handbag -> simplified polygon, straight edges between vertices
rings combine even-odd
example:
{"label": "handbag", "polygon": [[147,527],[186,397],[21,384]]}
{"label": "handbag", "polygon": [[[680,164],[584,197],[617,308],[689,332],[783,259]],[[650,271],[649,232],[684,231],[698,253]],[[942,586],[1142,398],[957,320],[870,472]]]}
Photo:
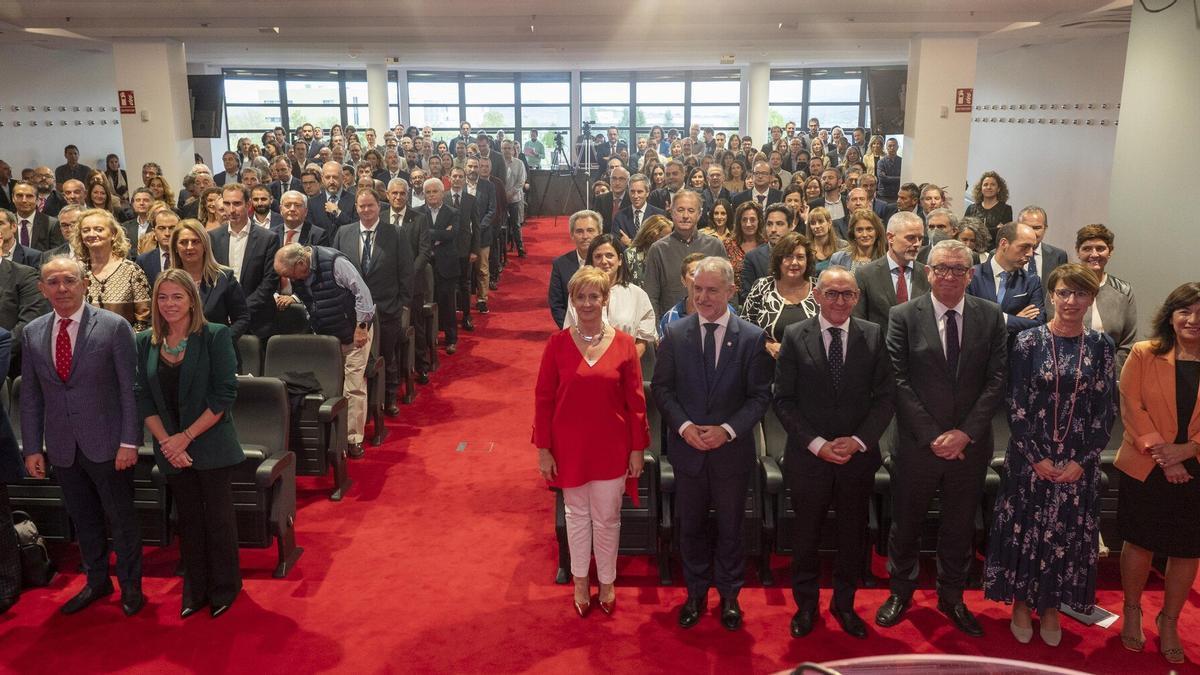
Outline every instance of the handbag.
{"label": "handbag", "polygon": [[27,513],[22,511],[12,511],[12,517],[17,536],[20,562],[22,571],[22,583],[24,588],[43,587],[50,584],[56,573],[56,566],[50,557],[43,538],[40,534],[36,525]]}

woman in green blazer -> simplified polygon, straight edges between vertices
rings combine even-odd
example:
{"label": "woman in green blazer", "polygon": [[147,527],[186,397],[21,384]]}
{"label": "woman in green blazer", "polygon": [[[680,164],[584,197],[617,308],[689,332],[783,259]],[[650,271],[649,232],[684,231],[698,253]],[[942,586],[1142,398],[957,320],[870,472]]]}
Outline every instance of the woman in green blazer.
{"label": "woman in green blazer", "polygon": [[135,391],[140,414],[153,437],[157,464],[167,478],[177,505],[184,576],[181,618],[187,618],[209,604],[213,618],[227,611],[242,587],[238,558],[237,534],[231,482],[233,468],[245,460],[229,412],[236,397],[236,356],[229,327],[205,321],[198,289],[190,275],[181,269],[167,269],[158,276],[151,297],[151,329],[137,335],[138,369]]}

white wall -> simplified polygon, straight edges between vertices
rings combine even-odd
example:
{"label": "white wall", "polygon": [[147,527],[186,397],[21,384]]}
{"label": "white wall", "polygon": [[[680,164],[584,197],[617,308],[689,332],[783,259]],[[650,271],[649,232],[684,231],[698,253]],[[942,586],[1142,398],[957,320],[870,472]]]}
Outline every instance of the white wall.
{"label": "white wall", "polygon": [[113,46],[113,60],[116,73],[116,81],[121,88],[136,91],[137,114],[123,116],[124,139],[130,165],[140,168],[144,162],[155,161],[162,167],[163,174],[172,185],[177,186],[193,163],[194,141],[192,137],[186,59],[182,43],[169,40],[116,41]]}
{"label": "white wall", "polygon": [[[1006,178],[1015,215],[1023,205],[1038,204],[1047,210],[1050,223],[1046,241],[1073,252],[1075,230],[1088,223],[1107,223],[1110,215],[1108,195],[1117,125],[1102,126],[1099,121],[1118,119],[1128,35],[1121,35],[1049,45],[1019,48],[996,54],[979,54],[974,102],[976,106],[1007,105],[1009,110],[976,110],[971,116],[989,119],[972,123],[967,175],[972,187],[985,170],[994,170]],[[1113,272],[1124,277],[1132,262],[1118,254],[1113,263]],[[990,122],[991,117],[1033,120],[1024,123]],[[956,202],[957,211],[964,206]]]}
{"label": "white wall", "polygon": [[[112,54],[45,49],[29,45],[16,47],[0,46],[0,123],[0,157],[11,165],[15,177],[19,177],[22,168],[45,164],[53,168],[64,163],[63,147],[72,143],[80,148],[80,163],[102,169],[107,153],[117,153],[126,167],[121,127],[113,123],[122,117],[113,109],[118,105]],[[20,111],[12,111],[13,106],[20,106]]]}

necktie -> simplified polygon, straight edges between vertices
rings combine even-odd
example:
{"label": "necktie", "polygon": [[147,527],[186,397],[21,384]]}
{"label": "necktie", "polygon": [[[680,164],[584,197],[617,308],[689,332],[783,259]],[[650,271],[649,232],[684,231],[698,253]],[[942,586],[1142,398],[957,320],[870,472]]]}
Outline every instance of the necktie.
{"label": "necktie", "polygon": [[1027,269],[1030,274],[1037,275],[1036,256],[1037,254],[1035,250],[1031,255],[1029,260]]}
{"label": "necktie", "polygon": [[70,318],[62,318],[59,323],[59,330],[56,338],[55,355],[55,364],[56,370],[61,380],[65,382],[69,377],[71,371],[72,359],[72,350],[68,327],[72,321]]}
{"label": "necktie", "polygon": [[613,204],[611,216],[614,220],[618,212],[620,207],[620,200],[614,196],[613,200]]}
{"label": "necktie", "polygon": [[640,230],[641,223],[642,217],[642,210],[634,210],[634,220],[635,230]]}
{"label": "necktie", "polygon": [[369,230],[365,232],[364,231],[361,261],[361,268],[364,272],[369,268],[372,254],[372,240],[373,230]]}
{"label": "necktie", "polygon": [[39,213],[44,212],[45,205],[48,198],[39,196],[36,209]]}
{"label": "necktie", "polygon": [[947,364],[950,373],[956,375],[959,360],[960,350],[960,342],[955,310],[948,310],[945,315],[945,336],[946,344],[945,349]]}
{"label": "necktie", "polygon": [[456,209],[460,207],[460,194],[456,192],[453,196],[453,205]]}
{"label": "necktie", "polygon": [[28,219],[22,219],[20,223],[20,230],[19,241],[22,246],[29,246],[30,242],[29,221]]}
{"label": "necktie", "polygon": [[896,269],[898,277],[896,284],[896,296],[897,302],[899,305],[908,301],[908,291],[906,278],[905,274],[908,267],[902,266]]}
{"label": "necktie", "polygon": [[703,354],[706,378],[711,385],[716,369],[716,353],[715,332],[718,324],[714,322],[708,322],[703,325],[706,331],[704,338],[703,349]]}
{"label": "necktie", "polygon": [[760,205],[765,205],[765,201],[766,197],[765,195],[759,195],[758,194],[757,199]]}
{"label": "necktie", "polygon": [[836,389],[840,388],[841,381],[844,369],[844,364],[843,345],[841,333],[843,329],[836,327],[831,327],[829,330],[831,338],[828,357],[829,363],[829,372],[835,388]]}
{"label": "necktie", "polygon": [[1000,284],[997,293],[997,302],[1002,305],[1006,295],[1008,285],[1009,273],[1006,271],[1002,271],[999,276]]}
{"label": "necktie", "polygon": [[293,243],[294,237],[296,233],[296,229],[287,229],[285,236],[285,245],[289,245],[289,244]]}
{"label": "necktie", "polygon": [[169,255],[165,250],[162,254],[161,270],[169,269]]}

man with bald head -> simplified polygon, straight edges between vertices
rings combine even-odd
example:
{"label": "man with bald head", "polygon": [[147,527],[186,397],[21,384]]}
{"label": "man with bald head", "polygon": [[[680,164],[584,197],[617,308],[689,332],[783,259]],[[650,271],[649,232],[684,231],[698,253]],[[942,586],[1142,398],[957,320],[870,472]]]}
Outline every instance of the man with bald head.
{"label": "man with bald head", "polygon": [[[854,274],[842,266],[824,269],[812,294],[821,308],[818,316],[788,327],[781,344],[774,383],[774,409],[788,436],[782,468],[797,520],[793,535],[793,596],[798,608],[789,626],[793,637],[802,637],[812,630],[818,607],[819,541],[830,505],[836,512],[837,549],[833,577],[834,591],[830,611],[845,632],[860,639],[867,636],[865,624],[854,610],[854,595],[867,559],[868,506],[874,489],[874,474],[881,465],[879,442],[893,415],[892,369],[883,330],[877,325],[850,315],[860,296]],[[828,393],[823,396],[811,396],[814,389]]]}
{"label": "man with bald head", "polygon": [[30,182],[36,190],[36,211],[51,217],[56,217],[61,208],[66,205],[66,201],[56,189],[53,170],[47,166],[39,166],[34,169]]}
{"label": "man with bald head", "polygon": [[309,199],[308,210],[308,221],[324,230],[328,240],[332,240],[337,229],[356,221],[355,201],[352,190],[343,189],[343,177],[341,164],[330,161],[321,166],[321,192]]}

